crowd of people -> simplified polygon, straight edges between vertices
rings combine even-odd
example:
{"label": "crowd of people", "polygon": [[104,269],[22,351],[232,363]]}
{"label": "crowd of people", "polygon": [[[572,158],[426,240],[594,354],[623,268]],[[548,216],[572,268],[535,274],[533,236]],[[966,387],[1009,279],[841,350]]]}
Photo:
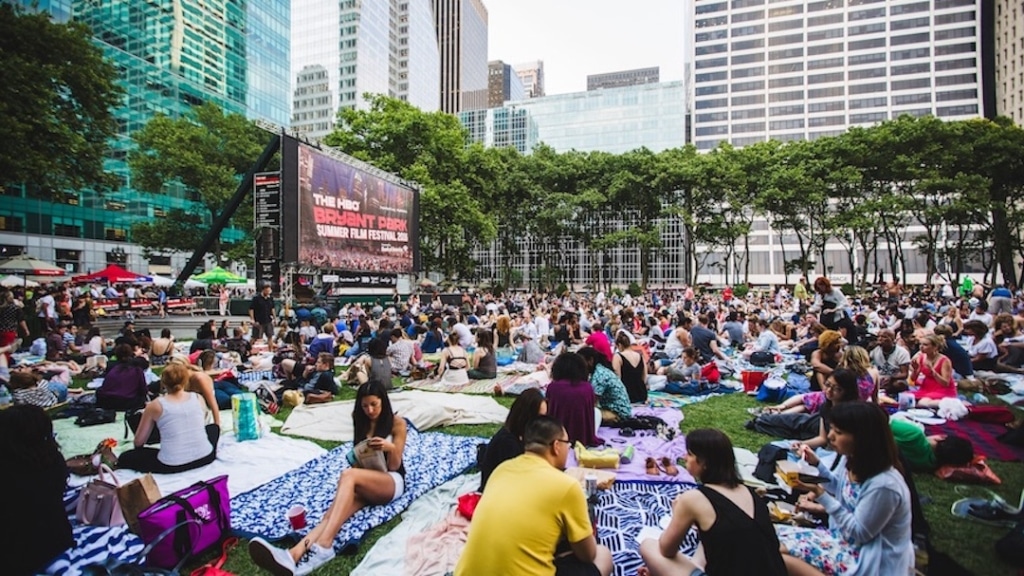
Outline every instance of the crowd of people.
{"label": "crowd of people", "polygon": [[[739,481],[729,435],[719,430],[691,430],[687,435],[686,469],[703,485],[676,498],[670,523],[659,538],[643,542],[639,548],[649,574],[907,574],[912,570],[910,470],[969,461],[974,453],[958,439],[929,436],[889,419],[878,403],[909,393],[924,407],[958,395],[958,385],[981,371],[1024,373],[1024,295],[1011,286],[959,294],[925,288],[908,290],[893,281],[860,298],[849,297],[820,277],[809,286],[803,277],[792,290],[700,293],[691,288],[641,295],[463,294],[459,303],[445,304],[439,296],[419,295],[370,305],[315,306],[284,315],[267,287],[251,299],[249,323],[232,327],[229,320],[203,322],[187,350],[165,329],[158,338],[128,322],[108,341],[95,326],[76,321],[75,305],[84,295],[45,289],[32,298],[10,291],[0,292],[0,376],[12,390],[17,411],[0,412],[0,438],[8,439],[7,428],[36,417],[32,411],[65,401],[71,376],[85,372],[104,376],[94,400],[100,408],[142,412],[132,449],[112,457],[115,466],[168,474],[200,467],[216,459],[220,412],[243,387],[231,376],[241,369],[272,371],[284,390],[298,390],[308,403],[331,401],[338,392],[334,359],[342,357],[358,388],[353,419],[356,436],[384,455],[385,471],[351,468],[340,476],[334,502],[318,526],[287,550],[255,538],[248,549],[255,562],[275,574],[306,574],[333,558],[333,538],[347,519],[362,507],[390,502],[404,493],[405,420],[393,413],[389,399],[393,378],[415,375],[455,383],[496,377],[499,358],[513,357],[549,372],[548,385],[519,395],[504,425],[479,456],[482,496],[455,574],[514,573],[610,574],[611,553],[597,543],[585,496],[577,481],[559,473],[573,444],[598,446],[597,426],[630,420],[634,404],[644,402],[653,376],[684,383],[706,380],[709,367],[786,352],[799,352],[809,362],[811,391],[762,410],[753,421],[819,414],[795,451],[822,474],[823,484],[805,484],[798,508],[828,517],[829,530],[773,530],[763,500]],[[44,362],[31,368],[7,368],[29,334],[30,315],[45,327]],[[680,543],[692,526],[701,534],[701,546],[692,558],[679,554]],[[55,475],[50,458],[28,458]],[[148,447],[155,430],[162,438],[159,448]],[[157,379],[148,377],[152,366],[165,366]],[[426,364],[424,354],[438,354],[435,365]],[[826,467],[821,449],[836,456]]]}

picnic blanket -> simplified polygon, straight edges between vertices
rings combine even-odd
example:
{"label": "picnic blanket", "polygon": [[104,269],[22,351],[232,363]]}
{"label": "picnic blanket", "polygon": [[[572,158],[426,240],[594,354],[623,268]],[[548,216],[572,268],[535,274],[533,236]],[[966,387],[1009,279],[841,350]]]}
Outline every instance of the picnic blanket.
{"label": "picnic blanket", "polygon": [[[228,475],[228,492],[233,495],[247,491],[299,467],[308,462],[325,454],[326,450],[312,442],[268,433],[259,439],[241,442],[237,441],[233,433],[229,432],[220,438],[216,460],[210,464],[193,470],[171,474],[153,474],[154,478],[163,495],[185,488],[199,481],[209,479],[224,474]],[[123,483],[144,475],[139,472],[123,469],[114,471],[119,481]],[[69,486],[82,486],[94,477],[70,475]]]}
{"label": "picnic blanket", "polygon": [[[672,440],[667,441],[659,437],[651,430],[634,430],[635,437],[624,437],[620,435],[620,429],[602,426],[598,430],[598,437],[605,441],[605,446],[623,450],[630,445],[634,447],[634,456],[629,463],[620,463],[619,468],[606,470],[615,473],[617,481],[636,481],[691,484],[696,481],[682,466],[676,465],[679,470],[677,475],[671,476],[660,470],[658,475],[646,474],[645,461],[648,456],[653,457],[658,461],[663,457],[668,457],[671,462],[675,463],[677,458],[686,456],[686,445],[684,436],[679,432]],[[678,431],[683,415],[679,410],[668,408],[652,408],[641,407],[633,409],[634,416],[655,416],[664,420],[669,427]],[[570,452],[566,466],[578,466],[574,452]]]}
{"label": "picnic blanket", "polygon": [[[614,572],[615,576],[634,576],[643,563],[639,554],[637,537],[646,526],[653,536],[663,530],[671,516],[672,501],[679,493],[696,488],[695,484],[656,484],[640,482],[617,482],[609,490],[599,492],[597,511],[598,541],[609,548],[613,555]],[[684,540],[681,550],[684,554],[693,555],[698,543],[696,528],[691,528]]]}
{"label": "picnic blanket", "polygon": [[[287,536],[292,532],[284,513],[292,504],[301,503],[307,508],[308,527],[301,532],[306,533],[316,525],[327,511],[335,495],[337,482],[342,470],[349,467],[345,454],[352,449],[352,443],[346,443],[286,474],[253,490],[232,498],[232,526],[243,534],[258,535],[273,540]],[[356,547],[369,530],[393,518],[426,492],[459,475],[476,463],[476,446],[485,439],[419,431],[410,424],[404,455],[406,491],[401,497],[386,505],[368,507],[361,510],[346,522],[335,539],[335,550],[343,553]]]}
{"label": "picnic blanket", "polygon": [[671,408],[678,409],[694,403],[702,402],[710,398],[722,395],[734,391],[726,387],[720,387],[718,392],[695,396],[676,395],[661,391],[648,391],[648,398],[646,403],[648,407],[657,408]]}
{"label": "picnic blanket", "polygon": [[[118,413],[116,420],[110,423],[84,427],[76,426],[73,418],[63,418],[54,420],[53,425],[57,440],[63,455],[67,458],[81,454],[89,454],[93,452],[99,442],[107,438],[112,438],[118,441],[119,445],[114,452],[118,452],[131,448],[134,435],[130,431],[126,439],[125,432],[124,413]],[[233,416],[231,410],[221,410],[220,414],[222,435],[233,430]],[[260,423],[267,427],[280,427],[282,423],[272,416],[263,414],[260,418]]]}
{"label": "picnic blanket", "polygon": [[427,379],[411,381],[406,383],[405,387],[420,390],[435,392],[473,394],[485,394],[490,395],[494,393],[495,386],[499,386],[505,383],[515,380],[518,376],[514,374],[499,374],[497,378],[480,380],[470,380],[464,384],[454,384],[429,378]]}
{"label": "picnic blanket", "polygon": [[[454,565],[464,546],[464,534],[461,543],[457,538],[425,538],[426,534],[434,533],[450,524],[447,520],[455,507],[458,497],[465,493],[477,491],[480,481],[480,473],[460,475],[428,492],[411,504],[403,514],[401,522],[378,540],[366,553],[362,561],[350,572],[351,576],[374,576],[385,574],[415,576],[442,575],[454,570]],[[460,526],[451,526],[449,532],[454,534],[460,532]]]}
{"label": "picnic blanket", "polygon": [[[458,394],[444,394],[414,390],[405,390],[388,394],[393,410],[407,419],[419,430],[425,430],[439,426],[462,424],[502,424],[508,416],[508,409],[497,403],[493,398]],[[310,438],[342,442],[351,441],[353,437],[352,419],[351,415],[354,407],[354,400],[313,405],[302,405],[293,410],[282,428],[282,432]]]}
{"label": "picnic blanket", "polygon": [[1004,461],[1024,461],[1024,448],[1001,442],[997,438],[1008,431],[1004,425],[985,423],[968,419],[962,419],[958,421],[949,420],[944,424],[940,425],[926,426],[926,433],[930,435],[943,434],[959,436],[971,442],[974,446],[976,454],[985,456],[990,459]]}

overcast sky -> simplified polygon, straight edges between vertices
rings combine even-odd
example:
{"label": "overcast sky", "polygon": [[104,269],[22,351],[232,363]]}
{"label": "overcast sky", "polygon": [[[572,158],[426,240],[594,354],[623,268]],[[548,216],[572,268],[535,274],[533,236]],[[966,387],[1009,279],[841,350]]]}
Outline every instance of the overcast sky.
{"label": "overcast sky", "polygon": [[678,0],[483,0],[489,14],[489,59],[514,64],[538,59],[544,61],[546,94],[558,94],[586,90],[586,75],[659,65],[661,81],[681,80],[683,76],[683,15],[688,2]]}

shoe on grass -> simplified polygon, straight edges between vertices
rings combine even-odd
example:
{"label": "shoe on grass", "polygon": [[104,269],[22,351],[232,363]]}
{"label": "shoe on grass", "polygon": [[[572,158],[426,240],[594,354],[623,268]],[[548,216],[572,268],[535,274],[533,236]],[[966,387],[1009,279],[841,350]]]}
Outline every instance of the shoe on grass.
{"label": "shoe on grass", "polygon": [[314,542],[310,547],[300,562],[295,572],[295,576],[304,576],[310,574],[314,571],[333,559],[336,555],[332,547],[324,548]]}
{"label": "shoe on grass", "polygon": [[275,576],[294,576],[296,572],[296,564],[288,550],[275,547],[271,545],[263,538],[257,537],[250,540],[248,547],[249,553],[251,558],[256,565],[270,572]]}

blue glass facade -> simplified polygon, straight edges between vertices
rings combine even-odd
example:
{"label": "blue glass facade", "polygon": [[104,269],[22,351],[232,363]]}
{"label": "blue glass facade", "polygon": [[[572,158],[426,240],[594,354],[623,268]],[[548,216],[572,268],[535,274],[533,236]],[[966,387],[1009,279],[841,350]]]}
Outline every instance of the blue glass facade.
{"label": "blue glass facade", "polygon": [[687,141],[686,126],[686,92],[683,81],[679,81],[547,96],[508,103],[503,107],[480,111],[467,111],[459,113],[460,120],[469,131],[471,140],[490,146],[512,145],[525,154],[542,142],[559,151],[575,150],[620,153],[644,147],[656,152],[685,145]]}
{"label": "blue glass facade", "polygon": [[[227,111],[287,126],[290,12],[288,3],[275,0],[246,0],[227,2],[172,1],[128,2],[116,0],[79,0],[60,2],[53,0],[38,5],[59,19],[68,15],[92,27],[95,43],[116,66],[125,95],[115,114],[119,128],[104,167],[119,178],[119,187],[102,195],[90,190],[67,191],[57,203],[28,183],[20,187],[8,187],[0,213],[0,250],[11,252],[24,251],[44,259],[57,261],[71,272],[83,272],[104,267],[112,251],[124,251],[130,269],[148,271],[150,262],[144,260],[139,247],[131,245],[131,228],[134,223],[164,217],[174,208],[190,210],[197,205],[179,188],[169,186],[165,195],[146,194],[133,189],[126,157],[132,145],[132,135],[158,113],[178,118],[196,104],[213,101]],[[168,273],[188,255],[179,255],[173,260],[159,259],[158,272]],[[224,233],[224,240],[240,239],[241,232],[230,230]]]}

